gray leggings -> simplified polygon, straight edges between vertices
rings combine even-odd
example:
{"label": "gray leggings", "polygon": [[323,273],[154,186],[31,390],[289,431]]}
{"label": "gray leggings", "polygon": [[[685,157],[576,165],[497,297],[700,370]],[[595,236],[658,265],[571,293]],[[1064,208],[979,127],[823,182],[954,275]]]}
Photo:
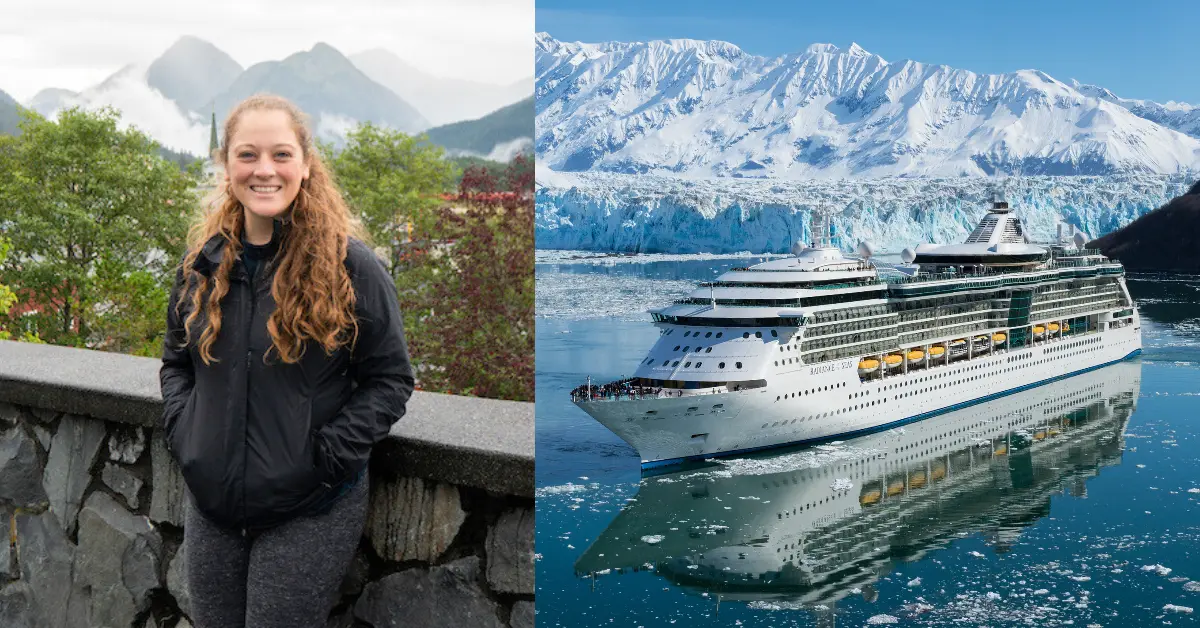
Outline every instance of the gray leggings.
{"label": "gray leggings", "polygon": [[186,579],[191,603],[191,617],[196,628],[323,628],[363,531],[368,507],[369,479],[365,474],[356,486],[336,502],[330,511],[315,517],[300,517],[255,536],[243,537],[239,531],[231,531],[213,524],[195,509],[189,496],[185,501],[184,547],[187,553]]}

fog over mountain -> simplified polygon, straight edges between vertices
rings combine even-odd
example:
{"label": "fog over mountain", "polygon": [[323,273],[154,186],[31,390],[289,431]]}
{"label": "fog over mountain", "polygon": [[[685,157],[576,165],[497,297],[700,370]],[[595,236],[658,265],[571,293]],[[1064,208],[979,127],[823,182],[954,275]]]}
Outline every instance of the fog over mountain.
{"label": "fog over mountain", "polygon": [[258,63],[247,69],[225,90],[215,96],[218,120],[223,119],[230,109],[243,99],[259,92],[275,93],[290,99],[313,118],[314,126],[319,135],[333,136],[345,120],[369,121],[410,133],[422,131],[429,127],[429,122],[413,107],[387,88],[371,80],[335,49],[325,44],[317,44],[309,51],[292,54],[283,60]]}
{"label": "fog over mountain", "polygon": [[282,60],[262,62],[243,70],[231,57],[205,41],[184,36],[149,65],[129,64],[96,85],[77,93],[50,87],[41,91],[24,105],[50,117],[65,107],[80,106],[90,110],[110,105],[120,111],[122,126],[134,125],[168,148],[197,155],[208,153],[210,116],[214,106],[219,121],[237,101],[255,93],[272,92],[290,98],[311,116],[315,131],[325,139],[340,143],[347,131],[360,122],[367,121],[409,132],[419,132],[431,126],[416,109],[385,87],[369,79],[342,54],[326,44],[317,44],[310,50],[289,55]]}
{"label": "fog over mountain", "polygon": [[421,112],[435,126],[461,121],[478,119],[503,107],[529,97],[533,90],[533,78],[506,85],[492,84],[436,77],[417,69],[389,51],[381,49],[374,49],[349,56],[350,60],[368,77],[390,89]]}
{"label": "fog over mountain", "polygon": [[227,90],[243,71],[242,66],[231,57],[211,44],[195,37],[185,36],[175,43],[148,67],[145,77],[147,84],[178,104],[186,110],[202,114],[211,110],[214,96]]}
{"label": "fog over mountain", "polygon": [[479,119],[454,123],[430,129],[428,135],[430,141],[446,148],[450,153],[474,155],[500,161],[508,161],[517,154],[532,147],[534,110],[532,96],[521,101],[505,107]]}

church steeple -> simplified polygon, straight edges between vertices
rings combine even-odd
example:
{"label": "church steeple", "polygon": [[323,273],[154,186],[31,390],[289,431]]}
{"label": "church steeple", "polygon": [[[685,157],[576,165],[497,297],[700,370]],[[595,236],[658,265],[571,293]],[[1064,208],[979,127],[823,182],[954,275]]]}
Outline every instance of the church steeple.
{"label": "church steeple", "polygon": [[210,147],[210,158],[215,159],[219,148],[215,116],[215,105],[211,115]]}

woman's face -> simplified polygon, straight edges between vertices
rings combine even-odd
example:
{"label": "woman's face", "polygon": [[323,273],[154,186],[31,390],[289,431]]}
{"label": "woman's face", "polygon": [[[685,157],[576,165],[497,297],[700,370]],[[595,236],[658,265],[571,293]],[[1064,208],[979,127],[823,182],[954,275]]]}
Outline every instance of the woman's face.
{"label": "woman's face", "polygon": [[309,177],[309,168],[305,161],[297,135],[292,127],[289,115],[282,110],[251,110],[243,113],[231,138],[226,161],[226,179],[233,194],[249,212],[265,219],[275,218],[286,211],[298,194],[301,182]]}

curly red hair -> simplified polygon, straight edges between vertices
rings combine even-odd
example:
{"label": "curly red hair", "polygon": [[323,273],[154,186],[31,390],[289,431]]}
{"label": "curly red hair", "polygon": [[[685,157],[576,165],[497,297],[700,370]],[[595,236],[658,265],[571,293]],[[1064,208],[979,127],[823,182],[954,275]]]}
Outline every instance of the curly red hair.
{"label": "curly red hair", "polygon": [[[358,328],[354,313],[356,298],[345,263],[349,236],[368,241],[360,222],[350,212],[331,174],[317,153],[306,116],[290,101],[274,95],[255,95],[241,102],[232,110],[224,122],[221,149],[213,158],[223,167],[228,161],[227,150],[243,112],[283,110],[288,116],[311,174],[301,185],[289,211],[291,226],[281,247],[271,290],[277,307],[267,321],[273,349],[285,363],[297,363],[304,354],[308,340],[315,341],[329,354],[357,340]],[[217,361],[210,351],[222,328],[221,301],[230,289],[230,271],[240,254],[246,211],[222,178],[188,235],[188,252],[183,261],[186,286],[194,286],[186,298],[180,298],[178,307],[190,303],[185,321],[185,344],[192,342],[191,331],[202,311],[206,313],[196,348],[206,364]],[[205,243],[217,234],[225,238],[225,253],[218,267],[207,277],[192,268]]]}

